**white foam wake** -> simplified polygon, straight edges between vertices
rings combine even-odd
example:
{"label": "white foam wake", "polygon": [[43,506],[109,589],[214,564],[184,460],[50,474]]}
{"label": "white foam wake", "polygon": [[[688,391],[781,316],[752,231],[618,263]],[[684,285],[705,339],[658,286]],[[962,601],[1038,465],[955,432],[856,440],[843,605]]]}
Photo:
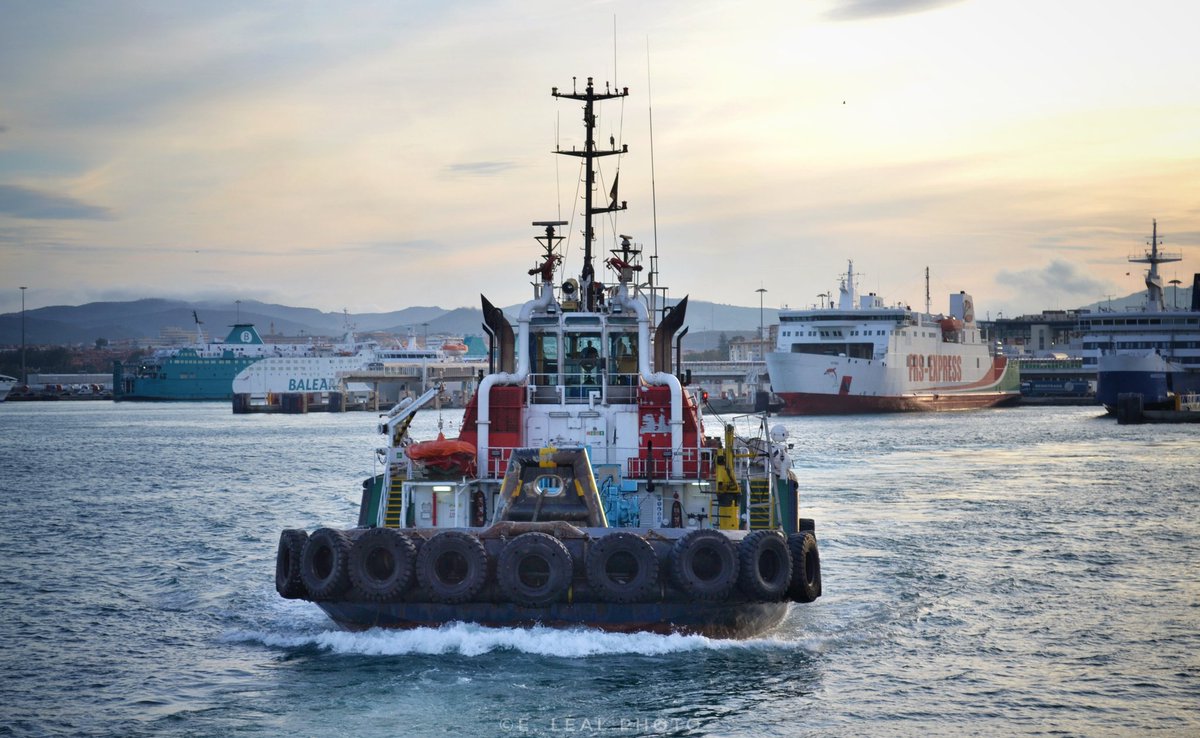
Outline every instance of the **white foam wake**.
{"label": "white foam wake", "polygon": [[724,640],[695,635],[636,633],[612,633],[591,629],[556,629],[537,626],[526,628],[492,628],[466,623],[452,623],[436,628],[418,628],[410,630],[374,629],[362,632],[324,631],[308,634],[285,634],[242,631],[227,635],[227,641],[259,642],[269,647],[286,648],[315,647],[339,654],[379,656],[457,654],[471,657],[505,650],[538,655],[575,658],[609,655],[657,655],[693,651],[737,648],[760,649],[800,649],[802,644],[774,639]]}

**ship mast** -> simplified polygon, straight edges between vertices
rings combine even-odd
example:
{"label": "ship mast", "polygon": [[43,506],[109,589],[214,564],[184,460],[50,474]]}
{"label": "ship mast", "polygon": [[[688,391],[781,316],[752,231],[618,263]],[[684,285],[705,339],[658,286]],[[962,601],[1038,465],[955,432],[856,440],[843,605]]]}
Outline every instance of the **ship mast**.
{"label": "ship mast", "polygon": [[603,93],[595,91],[592,77],[588,77],[585,91],[581,93],[573,89],[572,93],[560,93],[557,87],[552,87],[552,96],[584,101],[584,120],[586,131],[585,149],[581,151],[574,148],[568,152],[560,149],[554,153],[582,158],[585,164],[584,259],[579,281],[583,310],[594,311],[596,304],[595,276],[592,253],[594,238],[593,215],[624,210],[627,205],[625,201],[617,202],[617,182],[614,178],[611,194],[611,202],[605,207],[593,207],[596,172],[594,160],[599,157],[627,153],[627,144],[617,148],[614,140],[610,138],[610,150],[598,150],[594,138],[596,119],[594,111],[594,102],[628,96],[628,87],[622,88],[618,91],[610,91],[608,85]]}
{"label": "ship mast", "polygon": [[931,314],[931,307],[929,267],[925,267],[925,314]]}
{"label": "ship mast", "polygon": [[1134,263],[1143,263],[1151,265],[1145,276],[1145,282],[1147,289],[1145,311],[1150,312],[1165,312],[1165,305],[1163,284],[1157,268],[1158,264],[1181,261],[1182,257],[1181,253],[1168,253],[1162,252],[1158,249],[1161,239],[1157,235],[1157,222],[1154,218],[1150,248],[1140,257],[1130,257],[1129,262]]}
{"label": "ship mast", "polygon": [[856,308],[858,300],[857,296],[855,275],[852,260],[848,260],[848,266],[847,271],[843,277],[843,281],[839,288],[839,297],[838,310],[852,310]]}

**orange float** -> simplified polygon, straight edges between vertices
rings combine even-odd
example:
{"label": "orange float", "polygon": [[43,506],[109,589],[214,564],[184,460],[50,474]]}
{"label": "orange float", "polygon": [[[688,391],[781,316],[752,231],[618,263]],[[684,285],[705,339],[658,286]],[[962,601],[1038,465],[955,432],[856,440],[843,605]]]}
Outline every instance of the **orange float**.
{"label": "orange float", "polygon": [[437,439],[411,444],[404,450],[409,459],[425,464],[426,468],[446,473],[473,474],[476,449],[472,443],[456,439],[446,439],[443,433],[439,433]]}

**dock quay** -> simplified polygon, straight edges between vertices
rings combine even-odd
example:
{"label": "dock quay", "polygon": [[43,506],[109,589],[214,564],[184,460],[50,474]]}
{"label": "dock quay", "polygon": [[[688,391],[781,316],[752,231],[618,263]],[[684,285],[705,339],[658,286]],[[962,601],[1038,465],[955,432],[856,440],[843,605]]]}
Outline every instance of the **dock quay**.
{"label": "dock quay", "polygon": [[680,365],[688,384],[706,392],[715,412],[752,412],[759,392],[770,392],[771,387],[765,361],[756,360],[700,361],[684,359]]}
{"label": "dock quay", "polygon": [[1175,409],[1145,409],[1143,403],[1143,395],[1135,393],[1126,393],[1118,396],[1116,411],[1118,424],[1167,423],[1200,423],[1200,395],[1175,396]]}

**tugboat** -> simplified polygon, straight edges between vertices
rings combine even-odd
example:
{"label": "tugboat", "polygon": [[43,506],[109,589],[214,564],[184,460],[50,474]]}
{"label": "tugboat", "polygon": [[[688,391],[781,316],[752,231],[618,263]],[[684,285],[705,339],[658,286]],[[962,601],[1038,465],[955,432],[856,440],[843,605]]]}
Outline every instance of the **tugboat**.
{"label": "tugboat", "polygon": [[578,276],[555,284],[563,259],[559,221],[534,222],[540,247],[532,300],[522,306],[515,329],[503,312],[481,295],[486,330],[493,339],[488,372],[467,405],[458,438],[416,442],[408,433],[415,413],[436,395],[436,388],[389,411],[378,426],[388,443],[378,451],[384,471],[363,482],[363,496],[356,528],[282,531],[277,551],[276,588],[283,598],[311,600],[344,629],[420,627],[462,621],[492,626],[542,625],[745,638],[777,626],[793,602],[811,602],[821,595],[820,563],[814,521],[799,517],[797,481],[790,468],[786,429],[768,429],[765,414],[755,435],[738,435],[730,424],[719,437],[706,437],[696,397],[673,371],[672,344],[684,322],[687,298],[656,316],[655,277],[640,285],[641,252],[626,235],[604,264],[616,280],[611,286],[598,281],[592,254],[594,215],[627,209],[624,201],[593,206],[598,158],[627,153],[627,145],[598,149],[594,140],[596,103],[628,95],[628,88],[598,91],[589,77],[584,91],[552,92],[553,97],[583,102],[586,146],[556,153],[581,158],[585,177],[582,268]]}

